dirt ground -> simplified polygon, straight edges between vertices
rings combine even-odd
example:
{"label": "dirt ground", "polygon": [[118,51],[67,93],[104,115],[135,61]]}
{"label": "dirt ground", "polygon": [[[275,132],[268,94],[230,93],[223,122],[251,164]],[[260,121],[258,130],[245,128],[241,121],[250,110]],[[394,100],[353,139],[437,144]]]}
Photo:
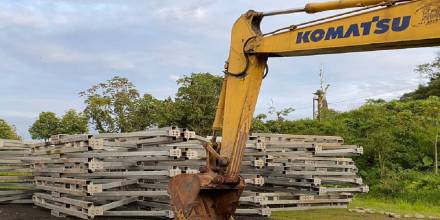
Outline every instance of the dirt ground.
{"label": "dirt ground", "polygon": [[[318,220],[316,219],[323,220],[388,220],[393,219],[384,215],[351,213],[346,210],[310,210],[308,211],[300,211],[275,215],[271,218],[274,220]],[[58,218],[51,215],[49,210],[38,207],[31,204],[8,204],[4,205],[0,205],[0,220],[80,220],[74,217]],[[145,218],[140,217],[136,218],[108,217],[97,217],[96,220],[141,220],[152,219],[161,220],[158,218]],[[241,216],[234,219],[239,220],[262,220],[268,218],[256,217],[245,217]],[[412,220],[407,218],[405,219]]]}
{"label": "dirt ground", "polygon": [[[8,204],[4,205],[0,205],[0,220],[61,220],[59,219],[66,220],[77,220],[79,219],[74,217],[58,218],[51,215],[49,210],[38,207],[31,204]],[[96,220],[117,220],[121,219],[130,220],[145,220],[145,218],[131,218],[109,217],[100,217]]]}
{"label": "dirt ground", "polygon": [[[77,220],[79,219],[74,217],[58,218],[51,215],[49,210],[38,207],[31,204],[7,204],[3,205],[0,205],[0,220]],[[156,218],[133,218],[111,217],[97,217],[96,220],[133,220],[160,219]],[[239,217],[235,220],[259,220],[264,219],[259,217]]]}

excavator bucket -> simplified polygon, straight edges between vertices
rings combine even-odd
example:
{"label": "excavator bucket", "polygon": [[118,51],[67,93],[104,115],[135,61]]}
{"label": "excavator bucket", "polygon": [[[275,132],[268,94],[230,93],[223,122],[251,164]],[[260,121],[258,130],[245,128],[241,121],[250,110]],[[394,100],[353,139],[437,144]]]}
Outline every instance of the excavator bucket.
{"label": "excavator bucket", "polygon": [[213,184],[206,182],[208,177],[202,174],[182,174],[172,178],[168,187],[168,192],[171,198],[171,204],[177,220],[230,220],[238,205],[238,201],[245,185],[242,179],[239,184],[234,186]]}
{"label": "excavator bucket", "polygon": [[180,175],[171,179],[169,186],[168,191],[172,200],[171,201],[174,211],[176,215],[176,219],[186,219],[191,213],[198,203],[197,202],[200,190],[200,183],[199,178],[195,175]]}

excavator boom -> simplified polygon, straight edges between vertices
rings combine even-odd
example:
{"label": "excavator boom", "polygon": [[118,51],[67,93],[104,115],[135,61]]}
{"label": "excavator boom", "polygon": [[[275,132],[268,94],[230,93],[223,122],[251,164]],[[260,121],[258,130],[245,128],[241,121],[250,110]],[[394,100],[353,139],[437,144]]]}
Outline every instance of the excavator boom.
{"label": "excavator boom", "polygon": [[[168,190],[176,219],[187,220],[229,220],[237,208],[239,198],[245,186],[244,181],[239,175],[241,162],[248,136],[261,84],[267,69],[267,59],[271,57],[290,56],[305,56],[312,55],[394,49],[417,47],[436,46],[440,45],[440,0],[341,0],[337,1],[307,4],[304,8],[264,13],[249,11],[241,16],[235,23],[232,30],[229,56],[225,66],[225,77],[218,105],[213,128],[216,133],[221,131],[222,139],[220,144],[214,139],[204,145],[208,152],[207,165],[200,169],[200,174],[184,174],[174,177],[170,182]],[[346,12],[326,18],[287,27],[269,33],[263,34],[260,29],[260,23],[265,16],[270,16],[301,12],[312,13],[329,10],[349,8],[358,8],[352,12]]]}
{"label": "excavator boom", "polygon": [[434,0],[430,1],[419,0],[401,3],[398,5],[381,7],[375,10],[370,10],[361,13],[350,14],[347,16],[306,26],[299,26],[291,28],[287,31],[267,36],[254,38],[253,42],[249,42],[246,50],[250,53],[264,54],[269,57],[284,56],[301,56],[323,54],[330,54],[350,52],[396,49],[415,47],[424,47],[435,46],[439,44],[440,36],[439,26],[440,12],[438,8],[440,3]]}

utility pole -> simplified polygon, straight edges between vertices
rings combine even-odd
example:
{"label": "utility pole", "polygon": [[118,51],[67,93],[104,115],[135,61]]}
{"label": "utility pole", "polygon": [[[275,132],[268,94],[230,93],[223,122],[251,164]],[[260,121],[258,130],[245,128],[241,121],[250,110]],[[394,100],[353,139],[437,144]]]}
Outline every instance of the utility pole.
{"label": "utility pole", "polygon": [[315,95],[313,99],[313,119],[316,119],[321,120],[322,112],[323,110],[327,110],[328,109],[328,105],[326,97],[326,93],[330,85],[327,84],[325,87],[324,67],[325,66],[321,65],[320,72],[320,89],[319,89],[313,94]]}
{"label": "utility pole", "polygon": [[435,166],[435,174],[438,174],[438,145],[439,127],[438,120],[436,120],[436,135],[434,149],[435,147],[435,164],[434,162]]}
{"label": "utility pole", "polygon": [[324,90],[325,79],[324,76],[324,66],[325,65],[321,64],[320,73],[320,87],[323,92]]}

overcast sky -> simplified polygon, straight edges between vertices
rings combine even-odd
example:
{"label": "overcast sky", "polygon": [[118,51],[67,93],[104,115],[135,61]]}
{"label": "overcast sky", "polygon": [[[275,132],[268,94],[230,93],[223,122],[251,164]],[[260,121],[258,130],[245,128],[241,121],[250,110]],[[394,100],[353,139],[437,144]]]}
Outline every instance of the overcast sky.
{"label": "overcast sky", "polygon": [[[141,93],[149,93],[159,98],[173,96],[177,88],[175,80],[193,72],[209,72],[220,75],[228,52],[230,29],[235,19],[248,9],[263,11],[303,6],[306,0],[237,0],[233,1],[217,0],[143,0],[77,0],[73,1],[53,0],[1,0],[0,5],[0,117],[15,125],[20,136],[29,139],[28,129],[41,111],[52,111],[60,115],[71,108],[82,110],[83,105],[78,93],[97,83],[119,75],[129,78],[137,87]],[[266,112],[272,101],[276,108],[292,107],[298,109],[289,116],[295,118],[312,117],[312,94],[319,86],[319,67],[324,64],[327,81],[331,86],[328,93],[330,107],[342,111],[360,106],[366,98],[379,98],[392,99],[417,87],[421,80],[413,71],[416,65],[432,60],[440,48],[426,48],[392,51],[273,59],[269,61],[270,75],[265,79],[257,108],[257,112]],[[265,32],[318,16],[291,15],[266,19],[262,25]]]}

